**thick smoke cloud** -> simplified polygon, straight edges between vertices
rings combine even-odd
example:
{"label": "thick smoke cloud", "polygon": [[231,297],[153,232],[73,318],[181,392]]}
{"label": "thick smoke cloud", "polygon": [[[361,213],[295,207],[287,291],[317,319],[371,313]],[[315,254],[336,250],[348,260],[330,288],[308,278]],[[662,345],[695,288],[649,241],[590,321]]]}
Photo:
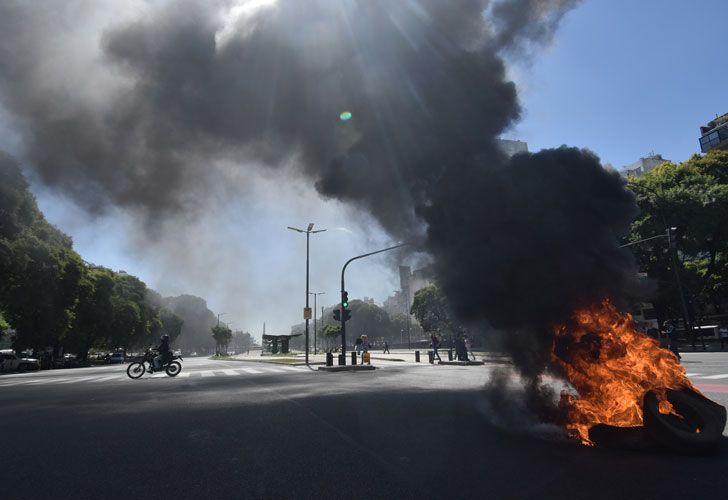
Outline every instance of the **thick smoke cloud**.
{"label": "thick smoke cloud", "polygon": [[[63,85],[70,80],[59,66],[56,73],[37,69],[57,41],[49,26],[65,26],[72,8],[29,7],[25,2],[4,2],[0,12],[0,81],[5,103],[24,124],[28,158],[45,182],[68,191],[91,210],[110,204],[141,208],[156,216],[194,210],[209,188],[215,160],[260,161],[275,167],[294,157],[322,194],[358,204],[374,214],[387,230],[401,235],[418,227],[413,211],[445,164],[464,153],[489,150],[488,143],[519,116],[514,85],[506,80],[498,51],[545,39],[573,1],[512,2],[415,0],[406,2],[317,0],[250,0],[238,2],[173,1],[139,10],[144,14],[108,27],[100,42],[99,65],[113,76],[88,72],[89,87],[101,79],[94,99]],[[347,122],[338,117],[346,110],[354,117]]]}
{"label": "thick smoke cloud", "polygon": [[575,309],[600,303],[605,297],[618,302],[635,289],[635,271],[629,251],[617,248],[618,237],[625,234],[636,211],[633,195],[624,189],[624,182],[617,173],[602,168],[597,157],[588,151],[563,147],[558,149],[516,155],[506,165],[461,164],[449,170],[441,180],[430,206],[423,211],[429,227],[430,250],[435,257],[437,272],[444,290],[462,316],[471,320],[487,320],[495,327],[506,331],[506,347],[524,374],[534,377],[541,373],[547,364],[552,339],[551,326],[568,321]]}
{"label": "thick smoke cloud", "polygon": [[438,279],[458,312],[467,320],[485,320],[507,332],[507,345],[523,374],[537,376],[546,364],[551,324],[566,320],[573,309],[609,297],[618,301],[630,286],[630,260],[615,244],[634,213],[634,204],[617,176],[604,170],[595,156],[585,151],[565,148],[505,158],[494,140],[520,116],[515,85],[505,77],[504,55],[531,54],[533,47],[547,42],[575,0],[458,1],[414,0],[395,2],[380,0],[250,0],[235,2],[171,1],[140,7],[140,12],[104,28],[95,57],[81,79],[77,66],[50,64],[58,36],[64,11],[9,1],[0,5],[0,90],[3,103],[19,122],[29,162],[46,183],[70,193],[88,209],[101,210],[106,205],[130,207],[158,218],[193,212],[216,184],[217,164],[240,165],[229,192],[246,187],[245,168],[252,163],[278,168],[295,163],[321,194],[364,208],[395,238],[418,238],[435,260]]}

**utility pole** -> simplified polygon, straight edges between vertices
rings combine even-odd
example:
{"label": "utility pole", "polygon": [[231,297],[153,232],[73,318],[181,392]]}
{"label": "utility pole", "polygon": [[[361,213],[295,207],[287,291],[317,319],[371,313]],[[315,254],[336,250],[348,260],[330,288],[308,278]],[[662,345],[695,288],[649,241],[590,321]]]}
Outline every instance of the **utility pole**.
{"label": "utility pole", "polygon": [[309,292],[309,295],[313,295],[314,297],[314,306],[313,310],[314,314],[314,354],[317,354],[317,318],[315,314],[315,312],[317,308],[317,296],[320,295],[325,294],[325,292]]}
{"label": "utility pole", "polygon": [[309,235],[326,231],[326,229],[313,231],[314,223],[309,223],[308,228],[304,230],[288,226],[288,229],[301,233],[306,233],[306,289],[304,314],[305,324],[305,363],[309,364],[309,322],[311,315],[311,310],[309,306]]}

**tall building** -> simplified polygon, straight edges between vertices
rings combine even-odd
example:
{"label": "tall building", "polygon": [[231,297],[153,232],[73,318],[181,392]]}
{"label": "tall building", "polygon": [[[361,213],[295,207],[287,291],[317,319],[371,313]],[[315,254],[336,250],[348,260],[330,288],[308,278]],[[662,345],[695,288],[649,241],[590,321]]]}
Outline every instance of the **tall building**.
{"label": "tall building", "polygon": [[622,168],[619,173],[624,177],[639,177],[652,170],[661,164],[667,161],[660,154],[650,154],[649,156],[641,158],[635,162]]}
{"label": "tall building", "polygon": [[518,140],[498,139],[497,138],[496,142],[498,146],[504,153],[510,157],[518,153],[524,152],[528,152],[528,145],[526,142]]}
{"label": "tall building", "polygon": [[701,152],[706,153],[713,149],[728,149],[728,113],[726,113],[713,119],[704,126],[700,127],[701,136],[699,140]]}

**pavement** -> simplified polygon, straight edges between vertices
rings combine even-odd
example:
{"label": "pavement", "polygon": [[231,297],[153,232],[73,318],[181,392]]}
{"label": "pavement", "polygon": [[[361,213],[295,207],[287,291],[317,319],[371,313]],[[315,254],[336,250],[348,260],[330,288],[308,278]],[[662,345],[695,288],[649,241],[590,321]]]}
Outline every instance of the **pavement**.
{"label": "pavement", "polygon": [[[185,358],[182,374],[174,379],[160,373],[133,381],[125,376],[126,365],[119,365],[0,376],[0,435],[3,459],[0,463],[0,499],[145,498],[370,498],[490,498],[505,499],[556,498],[725,499],[728,494],[728,477],[722,473],[728,460],[728,439],[724,439],[714,455],[697,457],[585,447],[548,438],[550,434],[505,423],[505,427],[492,425],[482,388],[494,371],[508,366],[499,359],[481,366],[443,366],[407,361],[377,361],[378,371],[327,373],[300,366],[270,365],[249,361],[214,361],[203,358]],[[684,353],[683,363],[696,385],[715,401],[728,406],[728,353]]]}

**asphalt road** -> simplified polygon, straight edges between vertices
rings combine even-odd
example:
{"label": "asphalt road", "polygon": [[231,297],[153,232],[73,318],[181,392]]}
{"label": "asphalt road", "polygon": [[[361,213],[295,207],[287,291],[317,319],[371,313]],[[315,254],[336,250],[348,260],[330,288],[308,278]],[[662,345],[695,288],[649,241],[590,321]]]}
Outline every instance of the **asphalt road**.
{"label": "asphalt road", "polygon": [[[460,367],[381,361],[381,369],[371,372],[322,373],[302,367],[274,367],[251,362],[219,362],[186,358],[182,377],[146,376],[139,380],[125,378],[125,365],[0,376],[0,498],[197,498],[431,498],[562,499],[603,498],[615,499],[728,498],[728,439],[724,439],[714,455],[698,457],[587,447],[546,439],[538,429],[505,429],[491,425],[481,387],[499,365]],[[714,400],[728,405],[728,353],[684,354],[683,362],[698,387]]]}

